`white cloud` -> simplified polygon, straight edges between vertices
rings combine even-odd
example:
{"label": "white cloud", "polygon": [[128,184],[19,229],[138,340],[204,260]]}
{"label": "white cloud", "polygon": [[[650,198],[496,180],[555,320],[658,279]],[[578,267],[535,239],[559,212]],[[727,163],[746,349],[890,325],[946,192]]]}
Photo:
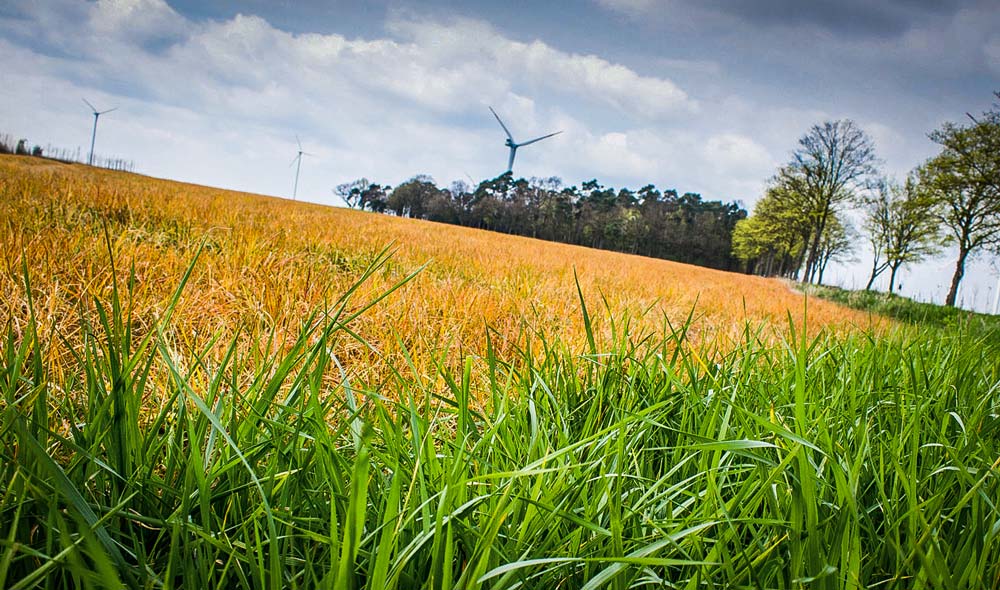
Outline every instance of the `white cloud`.
{"label": "white cloud", "polygon": [[430,63],[441,69],[458,60],[471,60],[479,66],[475,71],[462,71],[460,76],[451,77],[459,87],[467,91],[469,81],[483,83],[488,88],[500,84],[510,87],[522,86],[569,94],[581,99],[606,103],[630,115],[651,118],[696,112],[699,105],[673,82],[667,79],[640,75],[631,69],[596,56],[563,52],[537,40],[529,43],[515,41],[501,35],[485,23],[463,19],[444,24],[422,21],[396,21],[390,24],[390,30],[408,39],[418,47],[426,49],[417,62]]}
{"label": "white cloud", "polygon": [[[890,115],[914,110],[912,100],[859,115],[834,98],[824,102],[803,98],[780,83],[763,93],[741,79],[753,77],[751,58],[724,59],[710,51],[644,56],[623,64],[599,55],[570,51],[542,40],[516,40],[483,21],[464,19],[438,21],[391,16],[384,35],[354,38],[336,34],[291,34],[253,14],[218,21],[192,21],[158,0],[45,1],[13,0],[0,15],[0,131],[67,148],[89,145],[92,117],[80,100],[84,96],[102,108],[121,107],[100,121],[97,152],[135,160],[140,172],[267,194],[291,193],[296,133],[314,156],[303,161],[299,196],[311,200],[335,204],[330,188],[361,176],[393,185],[417,173],[427,173],[443,184],[455,179],[492,177],[503,170],[507,157],[503,134],[485,107],[494,105],[518,139],[563,129],[564,134],[518,151],[515,172],[525,176],[560,176],[570,185],[595,177],[605,185],[639,187],[645,184],[701,193],[706,199],[739,199],[752,206],[777,166],[785,162],[802,134],[820,120],[852,117],[860,120],[893,170],[906,171],[934,148],[923,136],[938,120],[923,128]],[[963,73],[985,64],[999,71],[1000,51],[994,16],[978,9],[955,13],[944,33],[932,21],[913,28],[892,44],[869,40],[848,46],[824,37],[810,50],[840,57],[872,54],[888,63],[934,60],[943,38],[949,54],[940,61]],[[598,0],[622,11],[678,20],[675,0]],[[728,52],[749,50],[735,34],[723,38]],[[918,104],[925,118],[949,115],[935,104]],[[722,38],[705,34],[706,44]]]}
{"label": "white cloud", "polygon": [[[318,156],[304,162],[300,193],[329,203],[329,186],[362,175],[394,183],[424,171],[444,182],[470,174],[485,178],[501,171],[505,156],[502,137],[484,107],[491,103],[501,112],[518,138],[560,129],[561,103],[587,110],[598,118],[587,126],[566,116],[575,138],[563,136],[518,154],[518,173],[547,175],[579,171],[574,159],[597,164],[583,176],[602,174],[627,182],[655,168],[656,155],[615,144],[617,120],[655,127],[698,112],[698,103],[670,79],[645,75],[600,57],[561,51],[541,41],[523,42],[506,37],[487,24],[476,20],[425,21],[394,17],[387,25],[388,37],[365,39],[332,34],[290,34],[251,14],[220,21],[190,21],[159,0],[103,0],[90,4],[66,1],[18,4],[23,19],[0,20],[0,43],[6,41],[5,55],[16,57],[3,72],[5,103],[17,105],[0,116],[0,124],[12,132],[48,136],[53,143],[85,145],[88,120],[79,97],[121,109],[101,123],[98,150],[134,158],[140,169],[154,174],[271,193],[287,193],[290,175],[284,162],[294,155],[294,136],[298,132]],[[41,89],[59,87],[60,93],[39,100]]]}
{"label": "white cloud", "polygon": [[100,0],[91,7],[88,26],[95,35],[105,38],[143,42],[153,40],[168,40],[183,35],[186,21],[164,2],[157,0]]}

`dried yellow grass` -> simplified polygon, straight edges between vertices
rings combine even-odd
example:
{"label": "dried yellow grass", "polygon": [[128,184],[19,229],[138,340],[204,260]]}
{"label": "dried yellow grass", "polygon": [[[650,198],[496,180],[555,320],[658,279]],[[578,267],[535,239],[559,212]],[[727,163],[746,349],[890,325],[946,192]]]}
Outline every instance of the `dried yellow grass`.
{"label": "dried yellow grass", "polygon": [[[278,346],[294,337],[307,313],[334,300],[357,279],[375,254],[391,243],[395,251],[389,266],[372,278],[357,298],[358,304],[426,264],[425,271],[353,325],[375,350],[345,340],[337,356],[370,383],[401,363],[402,346],[408,348],[420,373],[432,376],[435,359],[448,363],[485,350],[488,326],[501,357],[539,330],[581,351],[585,337],[573,270],[595,318],[599,342],[608,330],[607,316],[631,318],[633,338],[661,330],[665,319],[680,325],[694,308],[691,340],[710,350],[731,347],[748,322],[764,327],[766,338],[786,331],[789,313],[800,324],[805,300],[783,282],[659,260],[421,221],[297,202],[24,157],[0,156],[0,247],[4,253],[0,289],[0,321],[21,327],[27,318],[22,265],[30,272],[35,310],[46,337],[80,341],[80,305],[107,298],[111,288],[110,259],[102,228],[108,227],[120,281],[133,264],[138,278],[133,303],[136,329],[147,329],[162,310],[202,242],[206,245],[174,317],[172,331],[180,344],[196,349],[218,334],[224,342],[239,331],[246,339],[275,334]],[[808,301],[809,330],[869,328],[883,321],[818,299]],[[49,362],[59,366],[67,360],[55,354]]]}

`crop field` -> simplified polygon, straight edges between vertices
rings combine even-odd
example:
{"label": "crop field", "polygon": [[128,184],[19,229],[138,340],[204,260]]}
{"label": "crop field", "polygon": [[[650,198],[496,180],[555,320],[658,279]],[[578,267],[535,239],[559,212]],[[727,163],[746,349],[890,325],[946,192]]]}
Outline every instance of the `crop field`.
{"label": "crop field", "polygon": [[[801,324],[805,301],[783,282],[716,271],[693,266],[444,225],[293,202],[63,164],[8,157],[0,160],[1,219],[5,271],[0,279],[0,300],[19,326],[27,319],[23,269],[29,271],[40,332],[72,342],[79,336],[80,306],[106,300],[113,286],[112,260],[123,284],[133,270],[135,285],[129,300],[137,331],[147,330],[162,311],[197,254],[197,263],[176,309],[170,331],[190,350],[216,337],[225,342],[238,332],[252,339],[273,338],[280,344],[293,341],[308,313],[335,302],[387,248],[392,252],[385,264],[365,281],[348,306],[359,306],[417,272],[413,279],[350,326],[371,348],[345,342],[338,359],[368,377],[380,377],[403,362],[400,352],[407,348],[422,377],[433,376],[438,361],[461,361],[466,354],[483,354],[488,333],[504,358],[538,331],[557,336],[572,349],[586,342],[576,281],[590,306],[596,339],[611,337],[610,317],[630,319],[632,340],[662,331],[665,320],[679,326],[694,312],[687,339],[708,350],[731,347],[748,322],[770,338],[786,329],[790,318]],[[878,324],[868,315],[812,299],[808,312],[811,333]]]}
{"label": "crop field", "polygon": [[1000,587],[1000,344],[994,334],[960,321],[949,327],[905,325],[797,293],[784,282],[432,223],[299,203],[27,158],[0,155],[0,587],[11,588],[977,588]]}

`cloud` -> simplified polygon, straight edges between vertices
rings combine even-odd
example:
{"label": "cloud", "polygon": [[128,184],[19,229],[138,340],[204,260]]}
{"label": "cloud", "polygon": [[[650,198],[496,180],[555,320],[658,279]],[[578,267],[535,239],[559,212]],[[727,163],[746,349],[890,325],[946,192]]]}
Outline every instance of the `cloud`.
{"label": "cloud", "polygon": [[1000,75],[1000,35],[992,35],[986,42],[983,47],[983,52],[988,65],[995,74]]}
{"label": "cloud", "polygon": [[528,43],[512,40],[499,34],[495,29],[480,21],[459,19],[446,23],[397,20],[389,24],[390,31],[406,39],[415,46],[425,49],[418,60],[426,69],[439,70],[447,68],[458,59],[464,61],[470,59],[481,68],[474,72],[460,71],[450,78],[467,93],[469,79],[483,82],[487,88],[501,83],[510,87],[558,92],[573,95],[579,99],[602,102],[630,115],[649,118],[696,112],[699,105],[671,80],[657,77],[643,76],[631,69],[596,56],[564,52],[538,40]]}
{"label": "cloud", "polygon": [[[518,139],[562,129],[564,134],[518,151],[515,172],[525,176],[560,176],[570,185],[593,177],[609,187],[655,185],[700,193],[707,199],[740,199],[750,205],[808,127],[826,119],[855,118],[873,135],[892,172],[899,176],[935,149],[924,134],[942,121],[977,109],[956,78],[974,79],[977,93],[1000,72],[1000,16],[986,1],[965,3],[900,0],[870,5],[850,0],[834,15],[831,2],[786,4],[713,0],[595,0],[624,19],[608,23],[607,34],[634,34],[636,38],[614,44],[615,58],[593,53],[608,37],[578,28],[545,38],[517,37],[478,19],[412,17],[397,11],[363,35],[290,33],[258,15],[245,14],[204,21],[183,16],[161,0],[9,0],[0,3],[0,131],[63,147],[88,146],[93,118],[80,98],[117,111],[100,119],[97,152],[134,160],[143,173],[268,194],[290,195],[297,133],[312,156],[303,160],[299,198],[336,204],[330,188],[362,176],[394,185],[417,173],[428,173],[443,184],[462,177],[494,177],[507,163],[503,135],[485,106],[494,105]],[[851,19],[871,20],[873,24],[852,25]]]}
{"label": "cloud", "polygon": [[678,15],[720,24],[786,28],[802,27],[823,31],[850,38],[867,37],[896,37],[911,29],[917,23],[929,17],[955,13],[962,3],[954,0],[885,0],[878,2],[867,0],[768,0],[753,2],[738,0],[596,0],[597,4],[608,10],[638,19],[651,18],[674,18]]}
{"label": "cloud", "polygon": [[[6,56],[17,56],[4,73],[6,102],[19,105],[0,120],[7,128],[32,121],[56,142],[79,141],[84,121],[72,132],[39,121],[69,121],[79,117],[80,97],[122,109],[102,122],[98,148],[135,158],[141,170],[157,174],[280,194],[289,174],[280,163],[294,155],[294,137],[297,132],[318,156],[303,163],[303,190],[324,201],[327,186],[362,175],[396,183],[417,172],[428,172],[445,181],[466,175],[490,176],[502,169],[503,149],[485,105],[494,104],[517,135],[526,137],[558,129],[559,103],[590,111],[602,122],[593,129],[574,121],[580,137],[597,138],[599,171],[623,180],[650,168],[651,154],[635,154],[603,143],[615,133],[608,120],[656,125],[698,112],[698,103],[669,78],[646,75],[595,55],[566,52],[538,40],[527,42],[510,39],[482,21],[463,19],[434,21],[394,17],[386,24],[387,36],[365,39],[333,34],[291,34],[252,14],[215,21],[192,21],[161,0],[101,0],[88,4],[63,0],[43,3],[19,2],[0,14],[0,37]],[[570,154],[561,158],[546,151],[570,142],[557,138],[546,148],[519,154],[519,172],[547,175],[573,169]],[[60,93],[40,102],[36,94],[58,86]]]}

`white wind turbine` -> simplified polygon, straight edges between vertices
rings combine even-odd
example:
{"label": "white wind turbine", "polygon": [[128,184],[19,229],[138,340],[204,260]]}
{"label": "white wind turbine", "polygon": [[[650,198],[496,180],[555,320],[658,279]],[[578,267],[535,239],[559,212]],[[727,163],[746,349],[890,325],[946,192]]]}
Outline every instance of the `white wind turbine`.
{"label": "white wind turbine", "polygon": [[96,132],[99,116],[117,110],[117,107],[103,111],[100,111],[85,99],[82,99],[92,111],[94,116],[94,121],[90,151],[88,161],[88,165],[93,165],[95,141],[96,139]]}
{"label": "white wind turbine", "polygon": [[520,143],[515,142],[511,133],[492,107],[489,107],[494,116],[507,135],[507,139],[504,144],[509,147],[509,155],[507,172],[511,172],[513,165],[517,149],[521,147],[529,145],[550,137],[560,134],[563,131],[559,131]]}
{"label": "white wind turbine", "polygon": [[296,200],[297,194],[297,188],[302,158],[304,156],[312,156],[313,154],[303,151],[301,142],[297,134],[296,139],[298,146],[298,151],[296,156],[290,164],[290,166],[294,164],[296,167],[295,178],[293,190],[293,200]]}

